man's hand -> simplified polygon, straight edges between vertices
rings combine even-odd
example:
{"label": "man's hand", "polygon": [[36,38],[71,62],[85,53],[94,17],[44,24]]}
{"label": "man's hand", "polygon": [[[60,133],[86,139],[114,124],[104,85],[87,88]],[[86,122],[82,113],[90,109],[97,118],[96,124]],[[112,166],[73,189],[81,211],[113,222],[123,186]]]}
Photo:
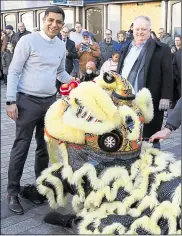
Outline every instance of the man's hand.
{"label": "man's hand", "polygon": [[160,140],[160,142],[169,137],[172,131],[169,129],[168,128],[164,128],[163,130],[157,132],[153,135],[151,137],[149,141],[150,142],[152,142],[156,139]]}
{"label": "man's hand", "polygon": [[164,111],[169,109],[170,105],[170,100],[168,99],[161,99],[159,103],[159,110],[163,110]]}
{"label": "man's hand", "polygon": [[16,104],[10,104],[12,105],[7,105],[6,108],[6,112],[8,116],[9,117],[15,121],[18,117],[18,109]]}

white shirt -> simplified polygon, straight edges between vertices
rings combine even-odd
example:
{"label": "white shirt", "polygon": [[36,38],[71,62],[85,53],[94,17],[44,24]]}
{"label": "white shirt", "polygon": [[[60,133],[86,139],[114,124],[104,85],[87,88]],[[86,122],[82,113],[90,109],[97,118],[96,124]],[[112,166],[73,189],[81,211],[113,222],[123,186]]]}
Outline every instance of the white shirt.
{"label": "white shirt", "polygon": [[[132,45],[133,45],[125,59],[123,64],[122,75],[121,73],[122,77],[123,77],[127,79],[129,74],[133,67],[133,66],[137,59],[146,41],[140,45],[138,46],[135,45],[134,41],[132,41]],[[136,90],[138,90],[137,86],[138,82],[136,81],[135,80],[134,88],[135,92],[139,92]]]}
{"label": "white shirt", "polygon": [[43,38],[49,42],[54,42],[56,40],[55,36],[52,40],[49,36],[48,38],[47,34],[46,34],[43,30],[39,31],[39,33]]}

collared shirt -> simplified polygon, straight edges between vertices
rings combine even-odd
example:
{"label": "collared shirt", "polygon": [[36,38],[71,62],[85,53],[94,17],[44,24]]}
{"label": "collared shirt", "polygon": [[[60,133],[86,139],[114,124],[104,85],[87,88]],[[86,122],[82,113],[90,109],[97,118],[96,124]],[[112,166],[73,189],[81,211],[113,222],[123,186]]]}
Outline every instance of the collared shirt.
{"label": "collared shirt", "polygon": [[[130,45],[128,51],[129,51],[124,61],[122,72],[122,77],[127,78],[128,78],[128,76],[134,65],[143,47],[147,40],[143,43],[137,46],[135,44],[134,40],[133,40]],[[137,81],[135,81],[135,85],[134,86],[135,92],[137,92]]]}
{"label": "collared shirt", "polygon": [[52,39],[48,36],[47,35],[43,30],[42,30],[38,32],[46,41],[51,42],[55,42],[56,38],[55,37]]}

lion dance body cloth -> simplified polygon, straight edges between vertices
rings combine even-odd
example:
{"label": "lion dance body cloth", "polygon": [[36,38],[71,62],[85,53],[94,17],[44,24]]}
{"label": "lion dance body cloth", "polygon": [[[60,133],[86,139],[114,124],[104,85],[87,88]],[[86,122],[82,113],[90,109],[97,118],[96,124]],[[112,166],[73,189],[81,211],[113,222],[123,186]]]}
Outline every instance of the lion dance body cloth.
{"label": "lion dance body cloth", "polygon": [[94,81],[77,84],[67,85],[70,92],[54,103],[47,112],[45,119],[45,134],[52,166],[43,171],[41,176],[37,180],[37,188],[40,193],[47,197],[50,205],[54,209],[66,205],[69,194],[73,195],[72,205],[77,217],[73,220],[78,234],[139,234],[143,235],[154,234],[181,234],[181,163],[174,158],[172,154],[152,148],[152,144],[142,141],[143,125],[150,122],[153,117],[153,107],[151,95],[148,89],[144,88],[135,95],[131,84],[115,72],[108,72],[102,76],[98,76]]}

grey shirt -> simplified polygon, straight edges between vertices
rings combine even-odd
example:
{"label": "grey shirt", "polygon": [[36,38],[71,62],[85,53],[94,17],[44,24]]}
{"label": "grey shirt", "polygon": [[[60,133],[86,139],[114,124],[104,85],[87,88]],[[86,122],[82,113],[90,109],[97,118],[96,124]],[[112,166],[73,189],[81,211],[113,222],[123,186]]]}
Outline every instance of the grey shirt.
{"label": "grey shirt", "polygon": [[64,83],[68,83],[72,78],[65,70],[65,65],[66,51],[65,44],[57,37],[51,39],[42,31],[26,35],[19,40],[15,49],[13,59],[9,68],[7,90],[7,101],[16,101],[16,92],[22,92],[31,95],[39,97],[46,97],[54,95],[56,92],[56,85],[55,87],[56,78]]}

